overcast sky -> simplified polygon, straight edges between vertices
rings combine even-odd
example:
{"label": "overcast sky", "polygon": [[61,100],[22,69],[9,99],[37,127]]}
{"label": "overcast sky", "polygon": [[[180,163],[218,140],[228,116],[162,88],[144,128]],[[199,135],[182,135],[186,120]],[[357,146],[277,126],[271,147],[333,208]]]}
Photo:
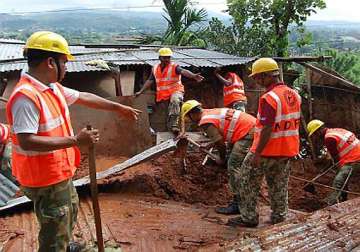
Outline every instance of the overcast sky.
{"label": "overcast sky", "polygon": [[[151,7],[152,6],[159,6],[163,2],[160,0],[83,0],[64,0],[60,1],[38,0],[0,0],[0,13],[7,12],[43,11],[64,8],[84,8],[88,7],[93,8],[114,8],[125,9],[129,7],[129,10],[136,10],[159,11],[161,8]],[[357,13],[360,8],[360,0],[325,0],[327,4],[327,9],[321,10],[310,18],[313,20],[331,20],[354,21],[360,22],[360,15]],[[199,7],[203,7],[213,11],[220,12],[226,9],[226,0],[197,0]],[[145,8],[141,8],[139,7],[145,6]]]}

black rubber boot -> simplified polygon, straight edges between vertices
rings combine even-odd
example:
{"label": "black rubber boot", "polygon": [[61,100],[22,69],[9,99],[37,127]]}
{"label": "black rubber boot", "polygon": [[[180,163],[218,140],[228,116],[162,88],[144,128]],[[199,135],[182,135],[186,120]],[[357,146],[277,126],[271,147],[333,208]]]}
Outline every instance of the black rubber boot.
{"label": "black rubber boot", "polygon": [[226,224],[227,226],[238,227],[246,227],[253,228],[258,226],[258,222],[250,223],[244,222],[241,217],[237,217],[233,218],[230,218]]}
{"label": "black rubber boot", "polygon": [[240,199],[239,195],[234,195],[233,199],[229,204],[227,207],[219,207],[215,208],[215,212],[221,214],[227,215],[231,215],[240,214],[238,205],[240,200]]}
{"label": "black rubber boot", "polygon": [[66,252],[78,252],[82,251],[85,247],[85,246],[77,242],[69,242],[69,244],[67,248]]}

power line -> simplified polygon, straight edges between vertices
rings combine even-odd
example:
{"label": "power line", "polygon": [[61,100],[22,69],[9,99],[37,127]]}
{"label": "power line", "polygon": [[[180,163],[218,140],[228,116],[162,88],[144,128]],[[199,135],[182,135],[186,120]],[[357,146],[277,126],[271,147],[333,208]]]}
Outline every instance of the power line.
{"label": "power line", "polygon": [[[161,8],[165,6],[161,4],[152,4],[150,5],[138,5],[118,7],[97,7],[77,8],[57,9],[50,10],[34,11],[18,11],[4,12],[0,12],[0,14],[7,14],[18,15],[31,14],[52,13],[70,12],[77,11],[84,11],[105,10],[126,10],[133,9],[154,8]],[[219,5],[223,4],[223,2],[207,2],[206,5]],[[192,4],[192,6],[203,6],[203,4],[195,3],[197,4]]]}

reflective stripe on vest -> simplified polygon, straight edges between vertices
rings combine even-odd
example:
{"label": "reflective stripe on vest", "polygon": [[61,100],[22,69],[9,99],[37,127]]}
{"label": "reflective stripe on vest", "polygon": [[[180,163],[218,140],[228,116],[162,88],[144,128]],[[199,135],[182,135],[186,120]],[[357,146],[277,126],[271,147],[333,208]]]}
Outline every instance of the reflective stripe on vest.
{"label": "reflective stripe on vest", "polygon": [[0,123],[0,143],[5,144],[8,142],[10,136],[10,132],[9,127],[5,124]]}
{"label": "reflective stripe on vest", "polygon": [[12,143],[12,147],[13,151],[14,151],[20,154],[28,156],[32,156],[47,155],[55,152],[53,151],[44,152],[34,151],[27,151],[22,149],[19,145]]}
{"label": "reflective stripe on vest", "polygon": [[[337,137],[337,148],[339,157],[342,158],[347,154],[357,147],[360,143],[359,139],[357,139],[353,133],[344,129],[328,129],[328,132],[326,133],[326,137],[333,136]],[[350,141],[352,137],[353,138],[353,142],[349,143],[349,139]]]}
{"label": "reflective stripe on vest", "polygon": [[[282,103],[280,99],[276,93],[272,91],[268,92],[268,94],[276,101],[277,107],[276,112],[275,123],[278,123],[285,120],[298,119],[300,119],[301,113],[299,112],[290,113],[285,115],[282,114]],[[284,131],[272,132],[270,138],[276,138],[290,136],[298,136],[300,131],[296,130],[282,130]],[[254,132],[260,132],[261,128],[256,127]]]}
{"label": "reflective stripe on vest", "polygon": [[301,112],[300,114],[301,97],[293,90],[284,85],[280,85],[275,87],[270,91],[266,93],[260,98],[259,105],[259,112],[257,116],[257,120],[253,144],[251,148],[251,152],[255,152],[259,143],[260,138],[260,134],[264,126],[260,123],[260,116],[262,113],[260,105],[263,99],[276,111],[274,123],[269,141],[261,153],[262,156],[268,156],[291,157],[296,156],[299,152],[299,128]]}
{"label": "reflective stripe on vest", "polygon": [[225,106],[228,106],[234,102],[239,101],[246,101],[246,99],[243,82],[242,81],[239,76],[238,76],[234,73],[229,73],[230,79],[231,77],[232,84],[229,86],[224,85],[223,89],[224,103]]}
{"label": "reflective stripe on vest", "polygon": [[[241,139],[245,135],[254,127],[255,123],[255,118],[250,115],[240,111],[232,109],[224,108],[219,109],[215,109],[205,110],[204,114],[201,119],[199,125],[210,123],[217,127],[223,136],[224,137],[224,141],[232,143],[235,138]],[[210,112],[212,114],[206,114]],[[235,132],[240,131],[242,132]]]}
{"label": "reflective stripe on vest", "polygon": [[[77,147],[72,147],[50,151],[40,151],[26,150],[22,149],[17,138],[12,129],[12,140],[13,149],[12,164],[13,174],[18,180],[21,185],[29,187],[43,187],[61,182],[72,177],[80,160],[80,153]],[[52,84],[53,90],[40,83],[24,74],[20,80],[9,99],[7,106],[7,118],[12,128],[13,122],[12,107],[18,96],[23,95],[32,101],[39,111],[39,126],[36,135],[46,137],[66,137],[74,135],[70,120],[68,107],[60,84]]]}
{"label": "reflective stripe on vest", "polygon": [[165,69],[164,68],[165,73],[162,72],[160,64],[155,65],[153,68],[153,74],[155,78],[156,82],[156,88],[157,92],[156,95],[156,99],[158,102],[162,100],[168,100],[174,92],[181,91],[179,92],[184,92],[184,88],[182,84],[181,83],[181,75],[176,74],[176,69],[177,65],[173,63],[169,63],[171,64],[167,65]]}

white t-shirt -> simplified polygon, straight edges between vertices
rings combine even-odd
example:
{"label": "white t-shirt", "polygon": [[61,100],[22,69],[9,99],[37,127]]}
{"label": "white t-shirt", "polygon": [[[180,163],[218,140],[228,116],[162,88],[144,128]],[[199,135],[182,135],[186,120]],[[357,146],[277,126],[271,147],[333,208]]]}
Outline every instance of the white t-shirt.
{"label": "white t-shirt", "polygon": [[[15,134],[22,133],[30,133],[37,134],[39,125],[40,112],[36,106],[29,98],[24,95],[20,95],[15,100],[11,109],[13,117],[13,130]],[[68,106],[76,102],[79,97],[80,93],[79,91],[65,87],[63,87],[64,91],[64,95],[66,102]],[[36,82],[44,85],[33,77],[26,73],[21,73]],[[55,84],[50,84],[50,88]]]}

